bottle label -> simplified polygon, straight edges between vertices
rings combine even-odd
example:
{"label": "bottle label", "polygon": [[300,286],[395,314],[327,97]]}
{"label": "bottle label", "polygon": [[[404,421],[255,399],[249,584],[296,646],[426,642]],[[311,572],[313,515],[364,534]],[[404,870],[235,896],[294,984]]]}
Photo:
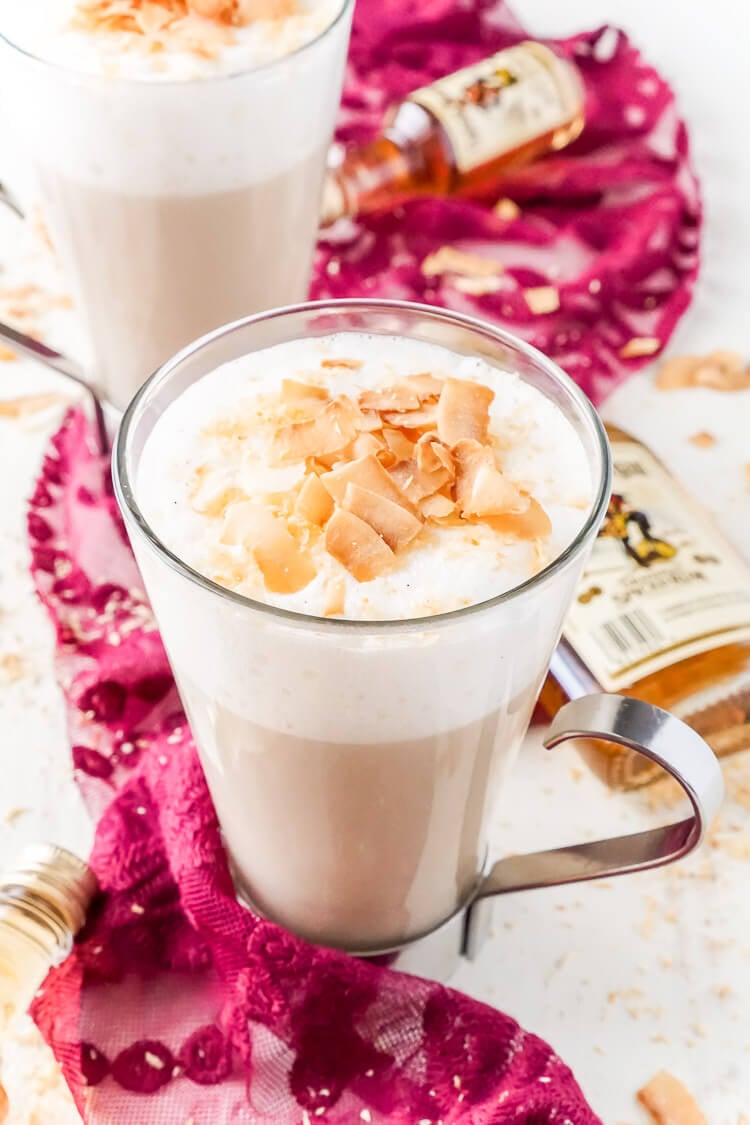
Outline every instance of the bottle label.
{"label": "bottle label", "polygon": [[458,170],[465,173],[571,122],[577,107],[571,105],[570,92],[555,74],[556,59],[535,44],[521,44],[452,74],[410,94],[409,99],[431,112],[441,123],[449,138]]}
{"label": "bottle label", "polygon": [[750,640],[750,571],[699,509],[651,453],[637,442],[612,442],[614,471],[612,496],[606,516],[564,628],[565,636],[605,691],[619,691],[675,663],[726,644]]}

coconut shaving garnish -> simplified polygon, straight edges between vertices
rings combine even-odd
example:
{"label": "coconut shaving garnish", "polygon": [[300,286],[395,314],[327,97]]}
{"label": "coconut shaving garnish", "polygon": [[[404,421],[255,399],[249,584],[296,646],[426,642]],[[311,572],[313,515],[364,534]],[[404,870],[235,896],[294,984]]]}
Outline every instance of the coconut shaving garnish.
{"label": "coconut shaving garnish", "polygon": [[71,24],[72,30],[96,33],[120,33],[124,46],[144,49],[150,53],[157,53],[172,46],[208,59],[216,58],[222,47],[236,43],[234,29],[247,27],[257,22],[278,22],[298,13],[298,0],[79,0]]}
{"label": "coconut shaving garnish", "polygon": [[[362,584],[394,571],[405,553],[419,549],[435,528],[483,525],[509,538],[541,544],[550,536],[551,523],[544,509],[522,486],[505,476],[490,434],[490,407],[495,393],[483,383],[439,377],[425,371],[352,394],[330,394],[325,385],[325,369],[334,366],[356,370],[355,361],[325,359],[317,373],[306,373],[303,380],[283,379],[280,391],[259,396],[253,408],[253,426],[269,465],[305,470],[285,492],[248,496],[205,467],[196,473],[191,502],[196,511],[221,520],[221,542],[229,550],[239,549],[248,566],[270,593],[291,593],[303,589],[322,571],[326,582],[325,615],[344,614],[343,571],[330,573],[321,561],[326,554]],[[248,422],[219,428],[226,440],[243,441]]]}

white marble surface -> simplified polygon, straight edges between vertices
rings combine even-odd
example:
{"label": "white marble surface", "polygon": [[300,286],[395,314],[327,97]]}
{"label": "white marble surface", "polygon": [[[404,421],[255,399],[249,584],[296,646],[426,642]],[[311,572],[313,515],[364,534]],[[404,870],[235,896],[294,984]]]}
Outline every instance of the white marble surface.
{"label": "white marble surface", "polygon": [[[476,963],[462,968],[456,985],[510,1012],[528,1028],[549,1039],[573,1068],[596,1111],[608,1125],[637,1125],[645,1119],[633,1095],[656,1070],[665,1067],[688,1084],[712,1125],[735,1125],[750,1121],[750,902],[746,890],[750,836],[750,759],[736,758],[727,768],[730,796],[710,848],[679,867],[617,881],[509,897],[496,906],[493,936]],[[654,5],[653,0],[518,0],[517,9],[532,31],[559,33],[612,20],[626,26],[676,85],[692,127],[696,161],[704,183],[708,223],[704,245],[705,263],[695,303],[671,346],[672,353],[732,346],[749,353],[747,261],[750,244],[750,161],[743,96],[750,9],[731,0]],[[23,424],[0,418],[0,867],[27,840],[49,837],[85,853],[92,834],[72,779],[61,702],[53,680],[51,631],[30,585],[23,531],[25,503],[45,441],[60,413],[56,408]],[[648,440],[713,512],[739,548],[750,560],[750,496],[742,464],[750,459],[750,394],[722,395],[711,391],[655,392],[648,373],[634,378],[609,399],[604,414]],[[648,795],[611,795],[565,750],[546,755],[533,732],[496,822],[496,847],[518,851],[636,829],[673,813]],[[7,1068],[9,1091],[14,1098],[13,1125],[66,1125],[76,1118],[52,1079],[44,1051],[31,1033],[13,1047]],[[8,214],[0,213],[0,287],[37,277],[54,290],[61,287],[40,250],[31,250],[28,235]],[[0,364],[0,399],[40,389],[69,393],[59,379],[24,361]],[[69,314],[55,311],[39,320],[50,342],[75,350],[76,328]],[[720,438],[713,449],[696,449],[686,438],[704,428]]]}

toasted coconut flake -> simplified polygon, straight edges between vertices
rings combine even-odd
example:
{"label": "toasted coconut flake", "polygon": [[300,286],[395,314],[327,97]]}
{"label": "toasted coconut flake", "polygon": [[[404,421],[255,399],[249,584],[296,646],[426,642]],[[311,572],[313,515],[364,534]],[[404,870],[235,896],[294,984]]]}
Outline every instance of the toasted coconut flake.
{"label": "toasted coconut flake", "polygon": [[234,5],[233,0],[187,0],[187,6],[189,11],[205,19],[214,20],[219,20],[231,16]]}
{"label": "toasted coconut flake", "polygon": [[345,611],[346,583],[342,575],[332,575],[327,578],[325,584],[325,591],[323,609],[323,616],[329,617],[343,615]]}
{"label": "toasted coconut flake", "polygon": [[639,1100],[651,1116],[656,1125],[706,1125],[706,1119],[696,1102],[682,1083],[666,1071],[659,1071],[637,1094]]}
{"label": "toasted coconut flake", "polygon": [[427,256],[422,263],[421,270],[425,277],[432,277],[450,273],[460,275],[465,277],[484,278],[498,275],[503,272],[503,265],[498,261],[460,250],[450,246],[443,246],[434,253]]}
{"label": "toasted coconut flake", "polygon": [[423,499],[420,505],[422,515],[426,519],[444,520],[453,515],[456,511],[455,503],[449,498],[439,493],[436,493]]}
{"label": "toasted coconut flake", "polygon": [[385,443],[377,436],[371,432],[360,432],[349,447],[347,447],[346,453],[353,459],[358,459],[370,455],[379,455],[385,448]]}
{"label": "toasted coconut flake", "polygon": [[282,380],[281,395],[282,402],[291,403],[313,399],[326,403],[330,397],[326,388],[312,384],[303,383],[293,379],[286,378]]}
{"label": "toasted coconut flake", "polygon": [[422,372],[407,376],[402,381],[419,396],[420,401],[439,398],[443,385],[444,380],[440,379],[429,372]]}
{"label": "toasted coconut flake", "polygon": [[393,453],[394,457],[390,464],[397,464],[401,461],[409,460],[414,456],[415,444],[399,429],[395,429],[388,427],[384,427],[383,432],[383,436],[389,450]]}
{"label": "toasted coconut flake", "polygon": [[399,412],[418,410],[420,406],[420,399],[418,394],[415,390],[404,384],[395,384],[376,390],[366,390],[361,393],[358,400],[360,408],[364,410]]}
{"label": "toasted coconut flake", "polygon": [[633,337],[620,349],[619,353],[622,358],[634,358],[650,356],[655,354],[661,346],[660,339],[653,337]]}
{"label": "toasted coconut flake", "polygon": [[227,512],[220,542],[229,545],[241,545],[252,554],[263,576],[266,589],[271,593],[286,594],[294,593],[307,586],[316,577],[316,569],[309,555],[290,533],[284,521],[274,516],[267,509],[252,501],[245,501],[231,505]]}
{"label": "toasted coconut flake", "polygon": [[147,37],[155,36],[170,24],[174,18],[174,13],[159,3],[144,1],[139,10],[133,13],[138,29]]}
{"label": "toasted coconut flake", "polygon": [[455,479],[455,463],[451,451],[438,439],[432,434],[425,434],[419,440],[416,446],[416,458],[419,468],[423,471],[429,473],[438,471],[442,469],[448,471],[450,480]]}
{"label": "toasted coconut flake", "polygon": [[387,446],[383,446],[376,455],[378,460],[383,467],[388,470],[392,467],[399,463],[399,459],[395,453],[389,448]]}
{"label": "toasted coconut flake", "polygon": [[330,494],[322,483],[320,478],[316,473],[311,473],[306,476],[295,504],[295,514],[299,517],[314,525],[323,526],[333,513],[334,504]]}
{"label": "toasted coconut flake", "polygon": [[695,356],[675,356],[663,363],[658,370],[655,381],[656,387],[661,390],[681,389],[691,387],[701,387],[721,391],[737,391],[750,388],[750,372],[744,366],[743,357],[737,352],[721,348],[703,357]]}
{"label": "toasted coconut flake", "polygon": [[238,487],[230,483],[225,474],[218,470],[212,469],[207,465],[201,465],[196,470],[188,492],[188,496],[193,510],[201,514],[215,517],[223,514],[229,504],[246,498]]}
{"label": "toasted coconut flake", "polygon": [[494,213],[499,217],[505,221],[512,221],[520,217],[521,213],[521,209],[515,201],[507,197],[503,197],[497,201],[493,208]]}
{"label": "toasted coconut flake", "polygon": [[340,357],[342,358],[329,358],[321,361],[321,367],[325,369],[335,369],[340,368],[352,370],[357,370],[361,369],[364,361],[355,359]]}
{"label": "toasted coconut flake", "polygon": [[350,412],[341,401],[337,400],[327,404],[318,416],[310,420],[294,423],[278,428],[272,441],[271,456],[278,463],[300,461],[310,457],[318,457],[333,453],[344,448],[354,439],[356,431]]}
{"label": "toasted coconut flake", "polygon": [[433,430],[437,428],[437,403],[426,403],[419,409],[401,413],[386,412],[382,414],[383,421],[392,426],[400,427],[410,430],[423,430],[428,429]]}
{"label": "toasted coconut flake", "polygon": [[275,21],[287,19],[298,11],[298,5],[297,0],[235,0],[236,11],[234,21],[237,26],[247,26],[259,20]]}
{"label": "toasted coconut flake", "polygon": [[693,374],[698,362],[697,357],[687,356],[675,356],[662,363],[656,375],[655,384],[658,389],[665,390],[680,389],[691,386]]}
{"label": "toasted coconut flake", "polygon": [[382,421],[378,412],[369,410],[360,410],[357,418],[355,422],[357,429],[363,432],[375,432],[381,429],[382,425]]}
{"label": "toasted coconut flake", "polygon": [[499,277],[481,277],[477,278],[469,277],[456,277],[452,283],[455,289],[462,293],[473,296],[482,296],[497,292],[504,287],[503,280]]}
{"label": "toasted coconut flake", "polygon": [[528,497],[529,503],[527,510],[520,514],[508,514],[484,517],[482,522],[509,538],[533,542],[548,538],[552,529],[551,521],[547,513],[534,497]]}
{"label": "toasted coconut flake", "polygon": [[54,394],[40,394],[36,395],[27,395],[8,400],[0,400],[0,417],[13,418],[23,418],[44,411],[58,405],[64,401],[61,395]]}
{"label": "toasted coconut flake", "polygon": [[346,488],[343,507],[370,525],[385,541],[393,552],[397,552],[407,545],[420,533],[422,522],[404,508],[379,494],[370,491],[350,482]]}
{"label": "toasted coconut flake", "polygon": [[338,509],[328,522],[326,529],[326,549],[338,561],[360,582],[370,581],[391,569],[395,561],[394,553],[379,534],[366,522],[350,511]]}
{"label": "toasted coconut flake", "polygon": [[693,375],[694,385],[721,391],[738,391],[750,388],[750,371],[744,368],[742,359],[737,353],[720,351],[712,353],[699,363]]}
{"label": "toasted coconut flake", "polygon": [[353,483],[372,492],[376,493],[397,504],[414,514],[415,510],[394,479],[373,454],[350,462],[341,464],[328,473],[324,474],[321,479],[324,485],[338,504],[343,504],[347,485]]}
{"label": "toasted coconut flake", "polygon": [[470,439],[464,439],[456,444],[453,449],[456,465],[456,500],[462,515],[480,517],[510,514],[515,515],[525,512],[529,506],[529,499],[497,469],[492,449]]}
{"label": "toasted coconut flake", "polygon": [[711,433],[707,431],[699,431],[690,436],[688,440],[692,444],[698,448],[709,448],[713,446],[717,443],[716,437]]}
{"label": "toasted coconut flake", "polygon": [[450,378],[445,380],[441,395],[437,405],[437,429],[441,441],[450,446],[463,439],[471,439],[486,444],[488,439],[489,419],[489,407],[494,398],[494,392],[487,386],[466,380],[458,380]]}
{"label": "toasted coconut flake", "polygon": [[433,495],[451,481],[451,475],[444,469],[429,473],[421,470],[415,458],[397,465],[389,470],[391,478],[402,492],[415,507],[419,506],[424,498]]}
{"label": "toasted coconut flake", "polygon": [[553,286],[541,286],[523,289],[523,294],[529,309],[536,315],[544,315],[558,310],[560,306],[559,290]]}

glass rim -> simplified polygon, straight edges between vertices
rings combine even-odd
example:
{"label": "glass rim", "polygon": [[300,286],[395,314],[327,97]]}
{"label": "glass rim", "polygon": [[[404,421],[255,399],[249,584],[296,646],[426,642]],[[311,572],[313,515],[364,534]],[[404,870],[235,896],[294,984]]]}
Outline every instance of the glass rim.
{"label": "glass rim", "polygon": [[[239,319],[204,335],[182,349],[158,368],[142,385],[124,412],[116,436],[112,453],[112,472],[115,495],[124,518],[132,520],[147,544],[171,569],[201,588],[232,603],[294,627],[323,629],[332,632],[354,631],[375,633],[424,631],[428,627],[456,622],[517,599],[551,581],[578,555],[604,518],[611,490],[611,463],[608,440],[602,419],[587,396],[559,366],[536,348],[503,329],[481,319],[437,307],[408,301],[361,298],[344,298],[305,302],[277,308]],[[404,312],[463,327],[495,338],[498,342],[523,355],[535,366],[550,375],[566,392],[592,427],[600,462],[601,474],[584,523],[570,542],[552,561],[525,581],[490,598],[438,614],[406,618],[362,619],[323,617],[262,602],[221,585],[193,568],[167,547],[146,520],[137,502],[127,466],[129,436],[138,422],[142,405],[151,388],[166,381],[185,361],[217,340],[251,325],[296,314],[348,311]]]}
{"label": "glass rim", "polygon": [[58,73],[96,84],[105,84],[109,87],[118,86],[124,87],[147,86],[158,88],[178,88],[197,83],[206,84],[216,84],[250,77],[255,74],[262,74],[287,61],[298,57],[321,42],[339,25],[346,14],[355,5],[355,0],[340,0],[340,7],[331,21],[311,39],[289,52],[262,64],[230,72],[195,77],[147,79],[148,78],[117,75],[113,76],[93,73],[43,57],[22,46],[0,30],[0,42],[37,65]]}

